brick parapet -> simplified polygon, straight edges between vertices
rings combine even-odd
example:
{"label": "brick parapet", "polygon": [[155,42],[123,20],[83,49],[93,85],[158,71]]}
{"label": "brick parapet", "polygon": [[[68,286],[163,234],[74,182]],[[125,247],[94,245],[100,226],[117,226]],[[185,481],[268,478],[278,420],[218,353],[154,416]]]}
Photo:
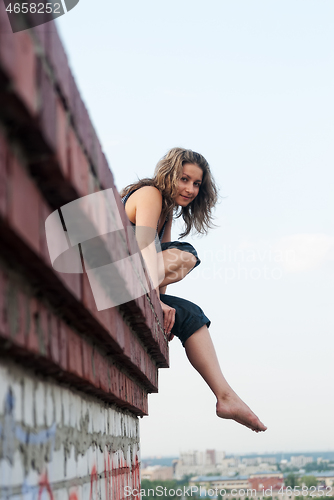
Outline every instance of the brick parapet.
{"label": "brick parapet", "polygon": [[[53,23],[12,34],[3,5],[0,1],[0,227],[2,238],[0,343],[11,356],[19,358],[22,362],[73,386],[128,409],[137,415],[147,414],[147,393],[157,391],[157,368],[168,366],[168,346],[162,327],[162,313],[155,290],[117,308],[98,312],[85,274],[65,274],[55,272],[52,267],[45,238],[44,220],[56,209],[83,196],[105,189],[113,190],[124,227],[129,225],[108,164],[68,64],[65,52]],[[118,243],[126,246],[129,255],[140,251],[134,238],[126,230]],[[81,353],[74,359],[70,356],[72,352]]]}

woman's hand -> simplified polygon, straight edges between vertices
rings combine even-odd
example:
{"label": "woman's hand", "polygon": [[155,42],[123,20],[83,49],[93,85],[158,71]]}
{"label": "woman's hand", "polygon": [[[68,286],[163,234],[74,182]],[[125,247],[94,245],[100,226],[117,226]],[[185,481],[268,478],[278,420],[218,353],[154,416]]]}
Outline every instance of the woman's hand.
{"label": "woman's hand", "polygon": [[169,334],[169,335],[168,339],[171,340],[175,337],[174,336],[171,332],[175,322],[175,316],[176,310],[173,308],[167,305],[160,300],[161,307],[163,312],[164,320],[164,330],[167,335]]}

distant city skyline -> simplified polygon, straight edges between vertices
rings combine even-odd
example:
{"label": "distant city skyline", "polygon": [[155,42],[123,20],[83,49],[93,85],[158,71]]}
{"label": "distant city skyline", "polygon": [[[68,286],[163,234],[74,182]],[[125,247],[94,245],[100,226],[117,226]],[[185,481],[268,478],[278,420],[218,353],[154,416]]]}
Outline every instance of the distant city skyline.
{"label": "distant city skyline", "polygon": [[[286,455],[287,457],[301,455],[319,457],[321,456],[326,458],[334,460],[334,449],[332,450],[313,450],[303,451],[299,450],[291,451],[279,451],[267,452],[259,453],[261,452],[247,453],[226,453],[226,458],[235,457],[246,457],[271,456],[275,456]],[[165,455],[165,456],[157,454],[157,455],[146,456],[142,456],[142,460],[154,459],[158,460],[171,459],[176,459],[181,455]],[[205,449],[197,450],[194,448],[193,450],[200,451],[204,453]],[[182,450],[180,453],[190,451],[188,450]],[[223,449],[218,451],[224,451]]]}
{"label": "distant city skyline", "polygon": [[[258,482],[258,477],[264,477],[271,482],[271,486],[278,490],[284,485],[284,478],[288,479],[291,474],[300,476],[305,475],[317,476],[318,485],[325,480],[328,487],[334,485],[334,451],[330,453],[319,452],[315,453],[276,454],[226,455],[224,451],[215,449],[197,450],[182,451],[178,457],[142,458],[142,478],[152,481],[173,479],[178,481],[182,481],[191,478],[190,482],[195,483],[200,478],[202,482],[218,480],[225,481],[224,486],[230,488],[238,486],[233,480],[245,481],[244,487],[253,484],[258,489],[262,481]],[[239,488],[242,486],[239,481]]]}
{"label": "distant city skyline", "polygon": [[213,449],[191,450],[181,453],[179,457],[160,459],[143,459],[141,472],[142,482],[145,489],[166,486],[175,488],[185,485],[201,497],[209,496],[214,498],[231,497],[237,500],[254,497],[259,500],[270,497],[282,500],[288,500],[300,495],[312,497],[331,496],[334,486],[334,450],[330,453],[282,454],[260,454],[241,456],[226,456],[224,451]]}
{"label": "distant city skyline", "polygon": [[[297,454],[301,453],[305,454],[319,454],[323,453],[328,454],[333,454],[334,459],[334,449],[321,450],[317,449],[318,450],[311,450],[289,450],[285,451],[283,450],[275,451],[255,452],[257,451],[252,452],[242,453],[231,453],[233,452],[227,453],[226,451],[226,456],[233,455],[243,456],[268,455],[272,454],[276,455],[281,454]],[[153,454],[148,457],[173,457],[178,455],[172,455]],[[205,451],[205,447],[204,449],[199,449],[199,451]],[[188,451],[186,450],[181,450],[181,452]],[[192,449],[197,449],[196,447]]]}

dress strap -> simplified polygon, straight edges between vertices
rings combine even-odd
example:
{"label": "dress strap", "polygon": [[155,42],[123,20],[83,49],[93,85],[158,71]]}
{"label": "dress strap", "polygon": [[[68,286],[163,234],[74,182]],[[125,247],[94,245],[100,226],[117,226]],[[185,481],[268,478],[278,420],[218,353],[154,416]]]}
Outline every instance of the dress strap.
{"label": "dress strap", "polygon": [[159,234],[159,240],[161,241],[163,237],[165,231],[166,225],[168,221],[168,217],[167,217]]}
{"label": "dress strap", "polygon": [[135,192],[134,190],[129,192],[125,195],[125,196],[121,198],[121,200],[124,206],[125,206],[126,202],[132,193],[133,195],[133,192]]}

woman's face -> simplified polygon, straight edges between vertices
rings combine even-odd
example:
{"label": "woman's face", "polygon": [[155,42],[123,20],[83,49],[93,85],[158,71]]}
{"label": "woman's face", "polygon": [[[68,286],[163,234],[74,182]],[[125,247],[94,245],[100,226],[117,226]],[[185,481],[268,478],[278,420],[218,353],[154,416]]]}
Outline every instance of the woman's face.
{"label": "woman's face", "polygon": [[183,172],[178,185],[178,192],[175,198],[175,204],[185,207],[191,203],[198,194],[202,180],[203,176],[203,172],[200,167],[196,164],[190,163],[185,163],[183,166]]}

